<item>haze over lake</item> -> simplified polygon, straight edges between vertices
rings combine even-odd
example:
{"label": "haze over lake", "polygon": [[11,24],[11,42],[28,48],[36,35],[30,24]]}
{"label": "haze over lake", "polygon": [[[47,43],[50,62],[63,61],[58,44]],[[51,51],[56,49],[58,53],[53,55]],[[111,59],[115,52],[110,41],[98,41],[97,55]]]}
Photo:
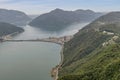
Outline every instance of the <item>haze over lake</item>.
{"label": "haze over lake", "polygon": [[24,27],[23,27],[25,31],[25,32],[22,33],[17,36],[16,35],[14,39],[32,39],[43,38],[54,37],[58,37],[70,35],[73,35],[79,31],[77,30],[79,30],[86,25],[90,23],[89,22],[87,23],[74,24],[65,29],[61,31],[57,32],[53,31],[55,32],[49,32],[51,31],[47,32],[49,31],[44,31],[39,28],[32,27],[28,25]]}
{"label": "haze over lake", "polygon": [[[59,65],[60,59],[60,54],[61,46],[57,44],[52,43],[38,42],[4,42],[5,43],[0,43],[0,65],[0,80],[52,80],[50,72],[54,66],[55,67],[58,63]],[[43,31],[39,29],[31,27],[31,26],[24,26],[25,32],[22,33],[14,37],[14,39],[29,39],[46,38],[52,36],[58,37],[67,35],[71,35],[75,34],[78,30],[88,23],[84,23],[74,26],[74,25],[58,33],[54,32],[54,33]]]}

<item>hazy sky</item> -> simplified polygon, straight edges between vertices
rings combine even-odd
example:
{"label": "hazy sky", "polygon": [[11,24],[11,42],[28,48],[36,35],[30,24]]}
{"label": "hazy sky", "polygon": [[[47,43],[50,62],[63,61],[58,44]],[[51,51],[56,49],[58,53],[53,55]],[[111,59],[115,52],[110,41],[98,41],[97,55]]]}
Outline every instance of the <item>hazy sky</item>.
{"label": "hazy sky", "polygon": [[91,9],[95,11],[105,12],[112,11],[120,11],[120,0],[0,0],[0,8],[13,9],[23,11],[28,14],[41,14],[47,12],[56,8],[59,8],[67,10],[83,9]]}

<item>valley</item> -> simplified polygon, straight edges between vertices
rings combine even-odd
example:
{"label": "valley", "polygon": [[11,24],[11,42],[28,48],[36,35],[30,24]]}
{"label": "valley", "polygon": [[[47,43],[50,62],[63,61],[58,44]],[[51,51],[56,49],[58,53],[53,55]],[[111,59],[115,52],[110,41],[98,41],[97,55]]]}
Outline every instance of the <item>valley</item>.
{"label": "valley", "polygon": [[[41,16],[31,15],[29,16],[24,13],[20,11],[12,10],[0,9],[0,16],[2,21],[0,23],[0,76],[0,80],[36,80],[40,79],[45,80],[101,80],[119,80],[120,78],[120,69],[119,71],[120,65],[120,11],[106,13],[106,14],[98,12],[95,12],[91,10],[84,10],[80,9],[73,11],[68,11],[57,8],[47,13],[40,15]],[[7,15],[7,13],[9,13],[8,17],[11,18],[11,17],[15,19],[12,20],[6,20],[6,17],[3,16],[3,14]],[[15,23],[20,21],[21,25]],[[12,11],[12,15],[10,15],[11,13]]]}

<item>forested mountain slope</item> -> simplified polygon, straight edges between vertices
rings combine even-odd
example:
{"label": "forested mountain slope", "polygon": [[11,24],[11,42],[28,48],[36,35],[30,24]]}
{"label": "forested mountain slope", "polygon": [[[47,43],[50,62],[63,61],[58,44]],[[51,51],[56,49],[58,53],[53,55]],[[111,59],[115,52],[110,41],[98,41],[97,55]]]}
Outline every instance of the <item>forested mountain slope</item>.
{"label": "forested mountain slope", "polygon": [[119,25],[120,19],[120,12],[111,12],[99,18],[88,25],[82,29],[76,34],[75,34],[73,39],[66,43],[65,42],[64,49],[64,53],[63,51],[64,56],[64,60],[62,66],[62,67],[59,71],[59,80],[119,80],[120,78],[120,31],[120,23]]}
{"label": "forested mountain slope", "polygon": [[56,9],[48,13],[44,14],[43,14],[39,16],[33,20],[31,21],[29,25],[40,28],[41,29],[51,31],[58,31],[62,30],[67,27],[74,23],[75,23],[89,22],[94,20],[103,14],[101,13],[95,12],[91,10],[83,10],[69,11],[65,11],[61,9]]}
{"label": "forested mountain slope", "polygon": [[0,22],[0,37],[3,36],[14,33],[15,32],[22,32],[25,31],[21,28],[17,27],[14,25],[7,23]]}
{"label": "forested mountain slope", "polygon": [[14,10],[0,9],[0,22],[4,22],[12,24],[19,26],[22,26],[27,24],[31,19],[30,17],[23,12],[15,10]]}

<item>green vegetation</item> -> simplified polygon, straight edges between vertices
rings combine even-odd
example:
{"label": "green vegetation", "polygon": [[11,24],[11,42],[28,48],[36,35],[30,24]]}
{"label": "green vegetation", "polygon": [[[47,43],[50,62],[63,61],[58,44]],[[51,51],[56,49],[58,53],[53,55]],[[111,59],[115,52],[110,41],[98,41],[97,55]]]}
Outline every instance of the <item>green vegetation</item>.
{"label": "green vegetation", "polygon": [[101,17],[96,20],[97,21],[103,22],[106,23],[112,23],[119,22],[120,20],[120,12],[112,12],[108,13],[108,14]]}
{"label": "green vegetation", "polygon": [[120,24],[118,23],[115,23],[111,24],[103,25],[100,29],[100,31],[106,31],[118,34],[120,34]]}
{"label": "green vegetation", "polygon": [[23,12],[15,10],[14,10],[0,9],[0,22],[4,22],[12,24],[19,26],[23,26],[26,25],[30,20],[31,22],[31,18],[28,18],[30,17]]}
{"label": "green vegetation", "polygon": [[65,11],[60,9],[56,9],[48,13],[41,15],[30,22],[29,25],[40,28],[41,29],[49,31],[58,31],[62,30],[71,25],[75,23],[84,22],[89,22],[94,20],[103,14],[101,13],[97,13],[90,10],[83,10],[69,11]]}
{"label": "green vegetation", "polygon": [[0,37],[3,36],[16,32],[23,32],[24,30],[23,29],[10,24],[6,23],[0,22]]}
{"label": "green vegetation", "polygon": [[[68,65],[70,65],[68,63],[74,62],[80,59],[81,59],[96,49],[96,48],[101,46],[101,44],[112,37],[112,35],[108,35],[98,32],[97,32],[93,30],[89,30],[91,31],[76,34],[73,40],[72,40],[66,44],[65,43],[64,53],[67,53],[63,55],[67,57],[64,59],[64,61],[63,66]],[[74,52],[74,56],[73,54]]]}
{"label": "green vegetation", "polygon": [[78,66],[80,67],[76,69],[78,70],[75,70],[76,74],[73,73],[73,75],[68,75],[68,74],[65,76],[59,79],[60,80],[119,80],[120,76],[120,44],[114,44],[116,45],[111,45],[103,49],[100,50],[102,51],[100,51],[95,55],[94,56],[87,59],[86,60],[86,61],[82,63],[82,62],[83,61],[78,61],[78,65],[81,62],[82,64]]}
{"label": "green vegetation", "polygon": [[[118,17],[115,16],[111,14],[116,14],[114,13],[109,13],[110,16],[115,19],[112,19],[111,21],[113,22],[110,22],[110,17],[109,22],[105,22],[101,20],[101,18],[100,18],[88,25],[84,28],[80,30],[77,34],[75,34],[73,39],[66,43],[65,42],[64,48],[65,46],[64,50],[63,55],[64,53],[64,60],[62,66],[62,67],[59,71],[59,79],[57,80],[119,80],[120,78],[120,31],[120,25],[117,20],[117,23],[115,17],[119,20]],[[108,33],[104,33],[105,30]],[[113,34],[107,34],[109,33],[115,33]],[[102,45],[106,43],[108,44],[106,45]],[[108,15],[106,16],[109,17]],[[101,17],[104,18],[103,16]],[[107,19],[105,20],[107,21]],[[114,21],[115,20],[115,23]]]}

